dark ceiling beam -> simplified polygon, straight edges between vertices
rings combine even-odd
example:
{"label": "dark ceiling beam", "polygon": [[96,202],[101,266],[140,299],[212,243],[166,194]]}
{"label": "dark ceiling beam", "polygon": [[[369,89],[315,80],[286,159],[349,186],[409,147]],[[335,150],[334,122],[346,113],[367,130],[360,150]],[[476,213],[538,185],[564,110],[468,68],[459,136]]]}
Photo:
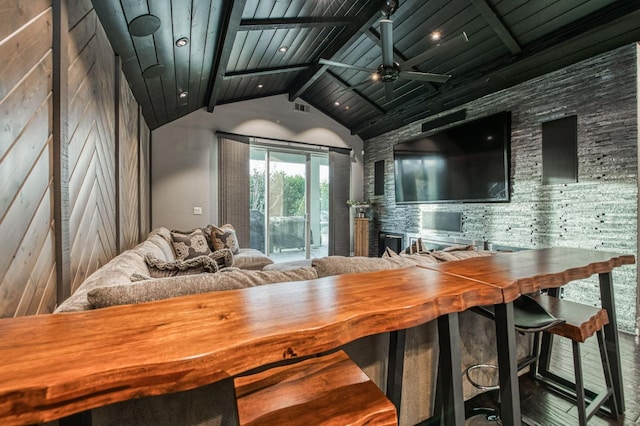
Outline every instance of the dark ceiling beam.
{"label": "dark ceiling beam", "polygon": [[297,17],[293,18],[261,19],[241,19],[239,31],[266,30],[308,28],[333,26],[334,27],[351,25],[355,18],[343,17]]}
{"label": "dark ceiling beam", "polygon": [[[368,2],[367,6],[359,13],[352,23],[347,26],[320,54],[317,59],[321,58],[329,59],[346,51],[360,36],[362,32],[372,25],[380,17],[380,2]],[[328,66],[317,64],[310,69],[298,76],[293,83],[289,93],[289,100],[293,101],[303,93],[325,72]]]}
{"label": "dark ceiling beam", "polygon": [[503,23],[499,16],[493,10],[486,0],[469,0],[478,10],[485,19],[489,25],[495,32],[501,40],[511,52],[511,53],[516,54],[522,50],[519,44],[512,35],[508,29]]}
{"label": "dark ceiling beam", "polygon": [[210,94],[207,107],[208,112],[212,112],[216,104],[226,69],[233,46],[236,34],[239,28],[246,0],[227,0],[225,2],[221,29],[216,46],[217,48],[212,69],[210,84]]}
{"label": "dark ceiling beam", "polygon": [[241,78],[254,77],[261,76],[284,73],[295,72],[306,70],[312,66],[312,64],[301,64],[299,65],[283,66],[250,70],[231,72],[225,74],[223,78],[225,80],[229,80]]}
{"label": "dark ceiling beam", "polygon": [[223,100],[218,103],[218,105],[232,104],[233,103],[262,98],[281,95],[288,93],[285,89],[280,91],[273,91],[265,93],[258,95],[253,94],[246,96]]}
{"label": "dark ceiling beam", "polygon": [[371,100],[356,89],[352,89],[350,85],[347,82],[330,70],[327,70],[325,75],[340,85],[350,90],[357,96],[362,100],[374,108],[374,109],[382,114],[386,114],[386,111],[376,103]]}
{"label": "dark ceiling beam", "polygon": [[[557,34],[550,35],[552,39],[571,32],[574,37],[548,45],[542,50],[538,47],[531,47],[523,52],[524,58],[515,62],[510,55],[496,62],[494,68],[467,75],[463,81],[456,82],[455,86],[446,87],[436,96],[425,96],[415,99],[399,108],[390,111],[382,118],[376,117],[353,127],[351,132],[366,140],[412,122],[407,120],[411,115],[414,121],[439,113],[442,109],[428,110],[430,104],[441,103],[444,109],[451,109],[501,89],[512,86],[628,44],[636,42],[640,37],[640,4],[636,4],[635,11],[617,6],[606,7],[586,18],[592,25],[585,25],[586,21],[572,24],[567,28],[560,29]],[[501,87],[494,87],[489,81],[489,77],[497,75],[501,81]],[[603,25],[593,25],[593,19],[599,16]],[[579,33],[576,26],[584,30]]]}

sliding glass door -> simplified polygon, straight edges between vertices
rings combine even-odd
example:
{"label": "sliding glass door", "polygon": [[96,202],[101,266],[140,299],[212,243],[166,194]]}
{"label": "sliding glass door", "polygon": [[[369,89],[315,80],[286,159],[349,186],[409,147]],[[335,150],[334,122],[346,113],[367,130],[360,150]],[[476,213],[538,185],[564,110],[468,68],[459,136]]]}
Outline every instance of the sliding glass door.
{"label": "sliding glass door", "polygon": [[328,197],[329,179],[327,154],[314,152],[284,149],[256,145],[252,145],[250,157],[250,193],[251,247],[261,250],[277,261],[296,260],[326,256],[328,252]]}

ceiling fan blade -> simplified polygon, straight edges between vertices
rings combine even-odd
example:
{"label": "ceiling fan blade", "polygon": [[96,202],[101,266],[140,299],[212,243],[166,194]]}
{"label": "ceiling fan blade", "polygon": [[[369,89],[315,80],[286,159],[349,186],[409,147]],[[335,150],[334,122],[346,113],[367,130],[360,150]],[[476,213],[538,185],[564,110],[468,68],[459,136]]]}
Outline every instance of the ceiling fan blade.
{"label": "ceiling fan blade", "polygon": [[399,78],[403,79],[423,81],[438,83],[445,83],[452,76],[445,74],[439,74],[419,72],[407,71],[403,71],[399,73]]}
{"label": "ceiling fan blade", "polygon": [[465,32],[445,42],[439,44],[427,50],[421,54],[404,62],[401,66],[406,69],[411,68],[420,64],[431,58],[465,43],[468,42],[468,38]]}
{"label": "ceiling fan blade", "polygon": [[394,99],[393,84],[390,82],[386,82],[388,83],[384,83],[385,92],[385,96],[387,101],[390,102]]}
{"label": "ceiling fan blade", "polygon": [[393,51],[393,21],[389,19],[380,19],[380,30],[382,49],[382,63],[385,68],[393,67],[394,62]]}
{"label": "ceiling fan blade", "polygon": [[343,63],[339,62],[332,61],[320,58],[319,61],[320,64],[331,66],[344,68],[356,70],[370,73],[374,73],[378,71],[377,70]]}
{"label": "ceiling fan blade", "polygon": [[361,87],[371,84],[372,80],[371,79],[367,79],[363,81],[354,85],[347,87],[338,91],[337,93],[344,93],[353,90],[355,90]]}

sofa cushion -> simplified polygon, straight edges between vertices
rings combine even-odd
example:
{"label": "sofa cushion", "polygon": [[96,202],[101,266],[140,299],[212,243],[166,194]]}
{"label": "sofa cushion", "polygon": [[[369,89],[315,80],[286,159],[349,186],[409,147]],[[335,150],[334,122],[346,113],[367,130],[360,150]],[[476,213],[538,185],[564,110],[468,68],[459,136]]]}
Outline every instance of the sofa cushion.
{"label": "sofa cushion", "polygon": [[132,304],[159,300],[198,293],[246,288],[273,283],[309,280],[317,278],[316,270],[312,268],[302,268],[285,271],[249,271],[232,268],[231,270],[223,270],[216,274],[201,274],[188,277],[171,277],[146,280],[124,285],[119,285],[108,287],[100,287],[90,290],[87,294],[87,299],[92,308],[101,308],[116,305]]}
{"label": "sofa cushion", "polygon": [[257,249],[245,248],[240,248],[238,253],[233,255],[233,266],[238,268],[250,270],[262,270],[266,266],[272,264],[273,260]]}
{"label": "sofa cushion", "polygon": [[473,246],[461,246],[463,247],[455,248],[451,247],[444,250],[431,252],[431,255],[441,261],[454,261],[461,260],[478,257],[484,257],[493,255],[496,252],[482,250],[478,251],[473,249]]}
{"label": "sofa cushion", "polygon": [[394,252],[393,250],[387,247],[383,253],[382,258],[403,258],[414,263],[415,265],[419,266],[442,262],[438,258],[434,257],[430,251],[418,252],[420,253],[407,254],[403,252],[399,254]]}
{"label": "sofa cushion", "polygon": [[235,254],[239,253],[239,247],[237,239],[236,232],[233,226],[229,224],[226,224],[219,227],[217,226],[212,226],[211,236],[211,243],[214,250],[219,250],[225,248],[229,249]]}
{"label": "sofa cushion", "polygon": [[299,260],[283,262],[274,263],[264,266],[262,270],[266,271],[277,270],[288,270],[300,268],[312,267],[312,259],[302,259],[304,260]]}
{"label": "sofa cushion", "polygon": [[189,260],[200,256],[207,255],[211,253],[210,249],[203,231],[199,228],[195,228],[190,233],[184,233],[177,231],[172,231],[171,233],[176,260]]}
{"label": "sofa cushion", "polygon": [[389,269],[396,269],[414,266],[416,263],[402,257],[385,258],[352,257],[336,256],[329,256],[327,257],[312,259],[312,265],[317,271],[319,277],[351,273],[375,271]]}

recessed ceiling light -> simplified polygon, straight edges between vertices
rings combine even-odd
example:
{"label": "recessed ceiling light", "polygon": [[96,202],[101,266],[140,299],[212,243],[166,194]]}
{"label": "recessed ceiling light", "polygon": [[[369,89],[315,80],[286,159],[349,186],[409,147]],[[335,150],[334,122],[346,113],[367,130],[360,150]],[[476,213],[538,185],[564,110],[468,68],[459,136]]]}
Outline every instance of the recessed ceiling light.
{"label": "recessed ceiling light", "polygon": [[175,43],[176,46],[179,47],[183,47],[187,45],[189,43],[189,39],[186,37],[182,37],[178,39],[177,39]]}
{"label": "recessed ceiling light", "polygon": [[144,14],[146,15],[141,15],[135,18],[129,23],[128,27],[130,34],[134,36],[141,37],[150,35],[154,33],[160,28],[161,22],[159,18],[153,15],[149,14]]}
{"label": "recessed ceiling light", "polygon": [[339,106],[340,104],[340,102],[336,101],[335,100],[334,105]]}
{"label": "recessed ceiling light", "polygon": [[178,96],[179,96],[180,99],[186,99],[188,96],[188,92],[184,91],[182,92],[180,92]]}
{"label": "recessed ceiling light", "polygon": [[350,108],[349,104],[348,106],[347,104],[345,107],[345,110],[349,110]]}
{"label": "recessed ceiling light", "polygon": [[258,84],[257,88],[258,86],[258,88],[262,88],[265,86],[262,84]]}
{"label": "recessed ceiling light", "polygon": [[283,53],[287,52],[288,51],[288,47],[286,46],[281,46],[278,50],[278,52]]}
{"label": "recessed ceiling light", "polygon": [[431,38],[433,41],[437,41],[441,39],[441,33],[438,31],[433,31],[431,34]]}

